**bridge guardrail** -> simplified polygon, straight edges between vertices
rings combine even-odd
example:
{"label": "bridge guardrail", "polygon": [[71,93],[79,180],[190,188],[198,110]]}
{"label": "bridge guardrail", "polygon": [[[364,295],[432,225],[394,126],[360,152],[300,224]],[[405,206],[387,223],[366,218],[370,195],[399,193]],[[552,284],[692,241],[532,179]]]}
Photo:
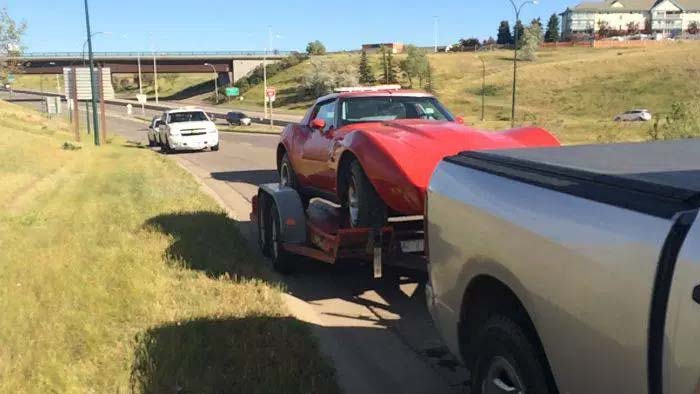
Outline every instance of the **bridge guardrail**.
{"label": "bridge guardrail", "polygon": [[[168,51],[158,52],[140,52],[136,51],[122,52],[93,52],[94,57],[120,57],[118,56],[133,57],[139,56],[147,57],[151,57],[155,55],[156,57],[179,56],[262,56],[267,54],[269,56],[286,56],[292,54],[292,51],[252,51],[180,51],[172,52]],[[70,57],[83,58],[87,53],[79,52],[28,52],[12,57],[25,58],[47,58]]]}

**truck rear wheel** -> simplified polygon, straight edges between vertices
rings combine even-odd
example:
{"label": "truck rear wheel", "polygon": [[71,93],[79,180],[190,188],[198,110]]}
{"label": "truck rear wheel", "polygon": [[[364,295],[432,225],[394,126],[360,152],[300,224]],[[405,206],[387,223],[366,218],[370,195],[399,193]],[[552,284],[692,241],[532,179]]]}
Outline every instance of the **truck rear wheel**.
{"label": "truck rear wheel", "polygon": [[349,172],[347,182],[347,197],[346,202],[348,209],[350,225],[355,228],[374,227],[383,227],[387,220],[387,206],[379,196],[367,177],[359,162],[354,160],[349,167]]}
{"label": "truck rear wheel", "polygon": [[508,317],[496,315],[488,320],[481,328],[475,340],[476,349],[472,371],[472,394],[517,393],[528,393],[547,394],[552,393],[548,384],[545,371],[536,348],[521,327]]}

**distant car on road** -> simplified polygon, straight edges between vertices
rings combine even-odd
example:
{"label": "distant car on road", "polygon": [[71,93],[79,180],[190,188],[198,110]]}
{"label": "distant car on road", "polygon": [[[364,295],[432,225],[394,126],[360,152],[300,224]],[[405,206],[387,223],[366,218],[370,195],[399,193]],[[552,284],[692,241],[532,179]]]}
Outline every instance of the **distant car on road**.
{"label": "distant car on road", "polygon": [[241,112],[229,112],[226,116],[226,120],[229,125],[250,126],[252,122],[251,118],[245,114]]}
{"label": "distant car on road", "polygon": [[652,114],[648,110],[644,109],[636,109],[617,115],[613,121],[620,122],[645,121],[650,121],[652,118]]}
{"label": "distant car on road", "polygon": [[208,148],[213,151],[219,151],[219,134],[216,125],[211,121],[206,112],[200,109],[185,108],[181,109],[171,110],[164,112],[158,131],[162,149],[166,153],[174,151],[197,150],[202,150]]}
{"label": "distant car on road", "polygon": [[162,115],[156,115],[152,119],[148,129],[148,142],[150,147],[160,146],[161,144],[158,131],[159,127],[162,122]]}

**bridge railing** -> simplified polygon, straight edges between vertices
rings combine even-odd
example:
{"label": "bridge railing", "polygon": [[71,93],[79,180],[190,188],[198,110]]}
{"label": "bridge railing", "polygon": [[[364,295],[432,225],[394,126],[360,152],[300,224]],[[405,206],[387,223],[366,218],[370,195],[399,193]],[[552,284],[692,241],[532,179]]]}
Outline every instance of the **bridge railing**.
{"label": "bridge railing", "polygon": [[[269,56],[286,56],[291,54],[291,51],[280,51],[276,50],[267,52],[263,51],[247,51],[178,51],[174,52],[170,51],[144,52],[93,52],[94,57],[135,57],[139,56],[146,57],[151,57],[155,55],[156,57],[197,56],[263,56],[267,54]],[[88,55],[82,52],[27,52],[17,56],[20,58],[81,58]]]}

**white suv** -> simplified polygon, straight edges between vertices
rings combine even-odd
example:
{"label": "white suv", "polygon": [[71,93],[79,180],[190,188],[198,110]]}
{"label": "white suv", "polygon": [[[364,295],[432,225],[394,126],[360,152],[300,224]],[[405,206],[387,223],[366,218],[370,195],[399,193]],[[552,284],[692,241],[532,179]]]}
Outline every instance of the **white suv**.
{"label": "white suv", "polygon": [[219,135],[218,130],[215,125],[204,111],[200,109],[179,109],[175,110],[170,110],[163,113],[162,122],[158,128],[159,139],[164,152],[180,151],[187,150],[201,150],[209,148],[213,151],[219,151]]}

